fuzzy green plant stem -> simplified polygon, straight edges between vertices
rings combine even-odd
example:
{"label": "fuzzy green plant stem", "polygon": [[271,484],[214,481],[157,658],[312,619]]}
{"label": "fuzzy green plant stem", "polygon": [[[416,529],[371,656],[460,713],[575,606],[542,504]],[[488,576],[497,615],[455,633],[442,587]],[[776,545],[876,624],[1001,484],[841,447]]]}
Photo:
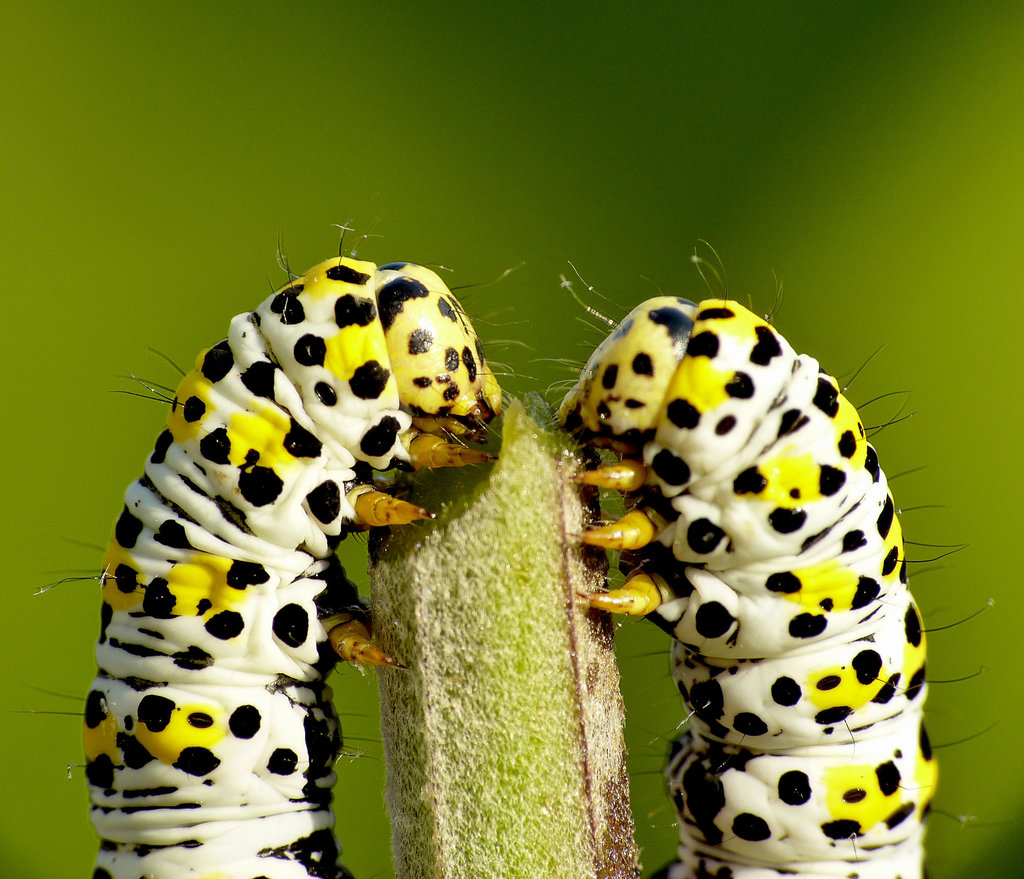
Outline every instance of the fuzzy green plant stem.
{"label": "fuzzy green plant stem", "polygon": [[[567,473],[574,465],[552,432],[543,429],[515,402],[504,418],[502,453],[492,472],[440,515],[439,522],[396,529],[375,546],[371,575],[375,640],[407,669],[381,669],[382,727],[397,879],[464,879],[484,877],[522,877],[526,879],[607,879],[638,876],[622,731],[622,706],[608,618],[579,608],[575,593],[594,591],[603,581],[603,553],[583,552],[574,536],[583,528],[583,507]],[[431,509],[430,494],[415,497]]]}

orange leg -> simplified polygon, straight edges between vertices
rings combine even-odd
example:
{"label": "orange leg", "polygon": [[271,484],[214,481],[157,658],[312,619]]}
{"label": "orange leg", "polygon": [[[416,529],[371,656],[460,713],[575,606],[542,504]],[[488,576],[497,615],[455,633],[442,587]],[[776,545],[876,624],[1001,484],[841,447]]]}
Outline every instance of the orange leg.
{"label": "orange leg", "polygon": [[634,571],[620,589],[604,593],[594,593],[582,596],[590,607],[600,609],[612,613],[636,616],[644,616],[651,613],[674,596],[661,576]]}

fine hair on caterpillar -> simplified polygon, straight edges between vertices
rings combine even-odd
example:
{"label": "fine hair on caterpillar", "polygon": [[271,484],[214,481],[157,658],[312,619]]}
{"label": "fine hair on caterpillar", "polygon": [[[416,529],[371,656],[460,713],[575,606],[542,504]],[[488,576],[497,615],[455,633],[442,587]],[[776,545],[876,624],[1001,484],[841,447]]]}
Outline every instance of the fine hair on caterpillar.
{"label": "fine hair on caterpillar", "polygon": [[[101,630],[96,652],[98,672],[85,703],[85,746],[93,823],[101,839],[94,879],[173,879],[187,872],[233,879],[337,879],[347,876],[334,838],[331,798],[341,738],[326,676],[339,658],[365,664],[398,665],[371,641],[367,609],[333,553],[344,536],[374,526],[404,525],[434,514],[379,490],[373,471],[460,466],[484,462],[490,455],[464,445],[480,439],[501,409],[501,391],[462,307],[434,271],[406,262],[380,266],[350,257],[331,258],[298,277],[280,253],[289,282],[252,310],[233,318],[227,338],[202,353],[171,396],[168,419],[140,478],[129,487],[103,564]],[[142,383],[160,397],[162,388]]]}
{"label": "fine hair on caterpillar", "polygon": [[[925,694],[923,627],[908,587],[901,528],[884,474],[856,411],[815,359],[797,353],[773,327],[733,300],[714,299],[698,303],[662,295],[636,307],[596,350],[560,407],[559,421],[582,442],[614,451],[619,459],[580,474],[583,483],[621,492],[627,503],[624,517],[583,533],[583,542],[622,552],[620,563],[628,572],[623,587],[588,598],[591,607],[648,617],[672,636],[672,672],[691,722],[670,756],[667,773],[681,839],[678,862],[668,870],[672,879],[718,876],[755,879],[794,875],[920,878],[924,824],[937,774],[921,715]],[[724,274],[712,273],[724,291]]]}

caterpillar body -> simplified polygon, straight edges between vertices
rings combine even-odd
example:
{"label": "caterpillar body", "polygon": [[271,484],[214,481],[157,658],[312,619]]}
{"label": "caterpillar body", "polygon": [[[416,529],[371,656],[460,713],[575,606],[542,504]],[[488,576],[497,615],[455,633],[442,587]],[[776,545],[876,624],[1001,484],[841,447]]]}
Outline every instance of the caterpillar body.
{"label": "caterpillar body", "polygon": [[672,636],[672,672],[692,722],[670,756],[667,773],[681,837],[679,860],[668,872],[673,879],[775,879],[790,875],[901,879],[921,876],[923,824],[938,776],[923,722],[925,646],[920,617],[908,590],[901,529],[890,492],[858,414],[815,359],[797,354],[775,329],[733,301],[659,297],[638,305],[598,348],[560,407],[560,422],[583,441],[618,451],[622,459],[583,474],[583,482],[624,491],[632,510],[617,522],[585,532],[584,542],[623,550],[623,566],[630,570],[622,589],[590,597],[590,604],[615,612],[647,615]]}
{"label": "caterpillar body", "polygon": [[201,353],[175,393],[167,423],[145,465],[144,475],[130,486],[103,563],[101,632],[96,652],[98,673],[87,698],[84,735],[92,821],[102,841],[93,879],[214,879],[337,879],[350,875],[339,860],[330,801],[341,739],[326,677],[339,656],[363,662],[391,663],[369,640],[366,610],[333,553],[344,534],[374,525],[401,524],[430,514],[373,488],[372,470],[476,464],[490,456],[440,437],[478,439],[486,422],[501,410],[500,390],[461,306],[434,271],[402,262],[384,266],[341,256],[319,264],[231,322],[228,338]]}

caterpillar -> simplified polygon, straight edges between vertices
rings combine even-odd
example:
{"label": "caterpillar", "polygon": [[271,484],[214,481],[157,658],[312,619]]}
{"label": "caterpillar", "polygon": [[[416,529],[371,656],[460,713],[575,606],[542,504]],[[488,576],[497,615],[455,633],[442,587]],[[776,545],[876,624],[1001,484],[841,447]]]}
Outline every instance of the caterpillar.
{"label": "caterpillar", "polygon": [[367,610],[333,552],[349,531],[426,519],[429,512],[374,488],[373,470],[469,465],[491,456],[444,438],[476,440],[501,408],[501,392],[462,307],[434,271],[404,262],[384,266],[340,256],[317,265],[232,321],[227,338],[201,353],[175,392],[166,424],[140,478],[130,485],[103,562],[101,627],[96,653],[98,672],[86,699],[84,739],[92,821],[101,841],[93,879],[177,879],[183,875],[221,879],[337,879],[350,876],[339,860],[330,800],[341,739],[326,677],[338,658],[373,664],[396,664],[371,642]]}
{"label": "caterpillar", "polygon": [[672,636],[671,667],[691,723],[671,753],[666,773],[680,832],[679,860],[666,871],[672,879],[774,879],[790,875],[899,879],[921,876],[923,824],[936,783],[937,769],[923,724],[925,642],[920,616],[909,591],[901,528],[887,483],[857,412],[814,358],[797,353],[774,328],[732,300],[700,302],[662,295],[636,307],[596,350],[558,410],[561,424],[581,441],[613,450],[621,459],[581,474],[582,482],[623,492],[630,510],[615,523],[592,528],[581,536],[589,544],[623,551],[624,586],[589,598],[589,605],[613,612],[647,616]]}

